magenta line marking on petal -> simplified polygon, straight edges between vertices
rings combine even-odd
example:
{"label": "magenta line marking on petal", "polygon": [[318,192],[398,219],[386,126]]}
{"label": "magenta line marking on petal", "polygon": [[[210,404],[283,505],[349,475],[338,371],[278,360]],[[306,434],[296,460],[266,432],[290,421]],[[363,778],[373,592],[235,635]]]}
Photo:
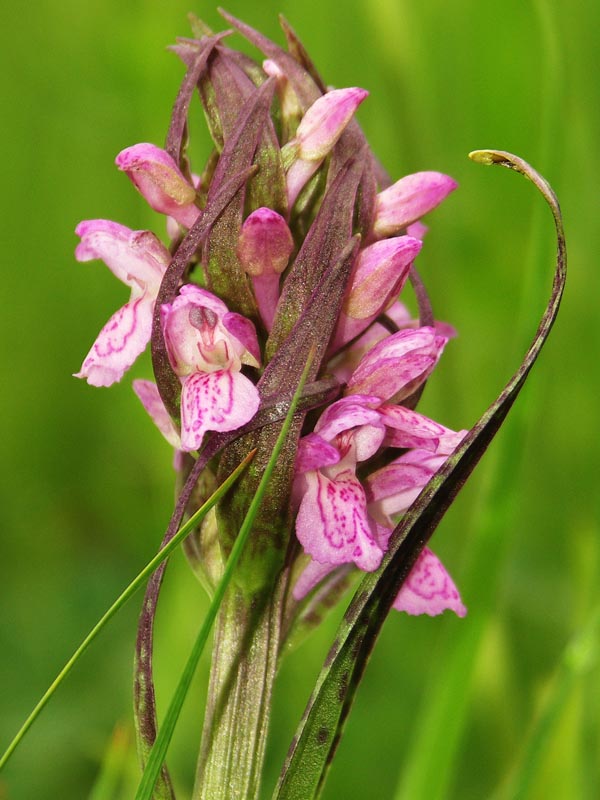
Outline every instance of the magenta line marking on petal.
{"label": "magenta line marking on petal", "polygon": [[393,607],[398,610],[414,615],[425,614],[432,616],[437,615],[448,609],[453,611],[460,617],[464,617],[468,611],[461,601],[460,595],[448,572],[437,557],[429,548],[425,546],[394,602]]}

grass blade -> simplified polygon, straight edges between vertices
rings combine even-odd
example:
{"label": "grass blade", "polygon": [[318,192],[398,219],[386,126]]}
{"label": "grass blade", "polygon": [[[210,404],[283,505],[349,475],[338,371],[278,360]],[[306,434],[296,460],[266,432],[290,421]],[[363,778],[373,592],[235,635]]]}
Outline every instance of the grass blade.
{"label": "grass blade", "polygon": [[4,767],[25,735],[61,684],[90,645],[110,620],[137,591],[157,568],[196,526],[237,480],[255,453],[251,452],[239,465],[215,492],[179,530],[169,543],[158,552],[121,594],[100,619],[83,640],[34,708],[0,759],[0,771]]}
{"label": "grass blade", "polygon": [[498,164],[514,170],[531,180],[546,200],[553,214],[557,237],[557,255],[552,294],[533,341],[520,366],[498,397],[422,492],[393,534],[388,553],[377,571],[365,576],[339,628],[295,737],[274,795],[275,800],[311,800],[319,795],[370,654],[389,610],[399,589],[437,525],[496,434],[516,398],[540,352],[557,315],[566,278],[566,251],[562,221],[558,202],[547,181],[521,159],[506,152],[485,150],[471,153],[471,159],[484,164]]}
{"label": "grass blade", "polygon": [[261,480],[233,546],[221,580],[217,586],[206,616],[193,647],[151,751],[134,800],[152,800],[155,785],[160,772],[187,693],[207,639],[252,527],[279,456],[288,434],[305,383],[315,354],[311,352],[292,400],[284,422]]}

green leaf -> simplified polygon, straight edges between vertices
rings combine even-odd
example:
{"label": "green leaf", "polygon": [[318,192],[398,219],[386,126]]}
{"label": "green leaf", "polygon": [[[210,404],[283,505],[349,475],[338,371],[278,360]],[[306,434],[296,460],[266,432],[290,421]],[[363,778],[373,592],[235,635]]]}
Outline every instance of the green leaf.
{"label": "green leaf", "polygon": [[35,707],[11,742],[0,760],[0,771],[4,767],[31,726],[82,655],[110,620],[125,604],[169,555],[198,524],[237,480],[255,453],[251,452],[219,487],[215,493],[201,506],[179,530],[166,546],[159,551],[120,595],[91,630],[67,662]]}
{"label": "green leaf", "polygon": [[230,553],[222,578],[217,586],[206,616],[185,666],[157,737],[151,751],[134,800],[152,800],[155,785],[162,767],[180,713],[205,644],[251,530],[286,439],[314,358],[314,352],[311,351],[302,374],[264,473]]}
{"label": "green leaf", "polygon": [[319,795],[370,654],[389,610],[403,582],[446,511],[496,434],[522,387],[549,333],[558,312],[566,277],[566,252],[562,220],[557,199],[547,181],[521,159],[506,152],[485,150],[472,152],[469,157],[480,163],[501,165],[519,172],[532,181],[548,203],[553,214],[557,236],[557,257],[552,294],[533,341],[518,370],[454,453],[424,489],[393,534],[388,551],[379,570],[365,576],[341,623],[291,747],[274,795],[274,800],[311,800]]}

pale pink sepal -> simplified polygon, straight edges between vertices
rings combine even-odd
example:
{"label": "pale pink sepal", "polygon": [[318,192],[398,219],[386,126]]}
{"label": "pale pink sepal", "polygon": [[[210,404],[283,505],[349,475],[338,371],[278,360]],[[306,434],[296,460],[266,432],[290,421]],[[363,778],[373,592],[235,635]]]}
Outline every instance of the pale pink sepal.
{"label": "pale pink sepal", "polygon": [[177,449],[181,449],[181,441],[179,432],[163,403],[156,385],[152,381],[138,379],[133,381],[133,389],[156,426],[170,444]]}
{"label": "pale pink sepal", "polygon": [[79,372],[74,374],[74,377],[83,378],[92,386],[107,387],[119,381],[126,372],[145,349],[150,339],[151,333],[154,298],[146,294],[129,302],[115,313],[102,329],[85,359]]}
{"label": "pale pink sepal", "polygon": [[416,463],[404,462],[398,459],[374,472],[365,479],[365,489],[370,511],[377,519],[382,515],[388,519],[393,515],[406,511],[412,504],[446,458],[437,456],[437,464]]}
{"label": "pale pink sepal", "polygon": [[235,312],[228,312],[222,317],[223,326],[237,343],[241,362],[252,367],[259,367],[261,357],[260,348],[254,324],[247,318],[242,315]]}
{"label": "pale pink sepal", "polygon": [[136,231],[113,221],[100,219],[82,221],[76,228],[75,233],[82,238],[75,251],[77,261],[102,260],[119,280],[130,287],[145,290],[150,288],[156,296],[163,275],[171,260],[171,255],[165,246],[150,231]]}
{"label": "pale pink sepal", "polygon": [[175,219],[185,227],[190,228],[202,213],[195,205],[196,192],[181,172],[174,160],[167,152],[149,143],[140,143],[125,149],[119,153],[115,161],[119,169],[125,172],[152,208]]}
{"label": "pale pink sepal", "polygon": [[302,499],[296,521],[296,534],[305,551],[321,564],[337,565],[352,562],[365,571],[373,571],[379,566],[383,553],[375,540],[366,511],[366,500],[361,484],[350,469],[339,473],[332,479],[317,471],[305,473],[307,489]]}
{"label": "pale pink sepal", "polygon": [[294,246],[291,232],[284,218],[276,212],[263,206],[250,214],[243,224],[237,248],[238,257],[243,268],[251,277],[259,311],[267,330],[271,329],[279,296],[279,276],[286,268]]}
{"label": "pale pink sepal", "polygon": [[422,248],[422,242],[410,236],[400,236],[377,242],[361,251],[346,294],[329,350],[335,352],[362,333],[400,292],[405,284],[412,263]]}
{"label": "pale pink sepal", "polygon": [[370,394],[378,396],[384,401],[394,397],[398,399],[413,391],[430,374],[438,360],[447,341],[444,337],[440,337],[433,328],[424,327],[414,330],[400,331],[387,337],[372,348],[363,358],[349,380],[346,389],[346,394]]}
{"label": "pale pink sepal", "polygon": [[450,177],[441,173],[432,171],[424,171],[405,176],[377,196],[374,227],[374,235],[381,238],[394,235],[433,209],[443,201],[448,194],[456,188],[458,184]]}
{"label": "pale pink sepal", "polygon": [[253,417],[259,408],[260,400],[256,386],[240,372],[229,370],[222,370],[210,373],[196,372],[188,376],[183,383],[181,399],[181,446],[183,451],[193,451],[198,450],[207,431],[230,431],[241,427]]}
{"label": "pale pink sepal", "polygon": [[421,553],[393,603],[395,609],[413,615],[426,614],[430,616],[436,616],[447,610],[452,610],[460,617],[464,617],[468,611],[461,601],[460,595],[452,579],[441,562],[427,546]]}

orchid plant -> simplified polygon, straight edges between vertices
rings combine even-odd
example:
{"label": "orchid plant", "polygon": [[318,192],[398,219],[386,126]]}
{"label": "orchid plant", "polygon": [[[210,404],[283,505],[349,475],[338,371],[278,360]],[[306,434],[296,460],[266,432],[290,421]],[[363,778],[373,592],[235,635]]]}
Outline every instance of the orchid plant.
{"label": "orchid plant", "polygon": [[[318,795],[370,651],[390,608],[412,615],[467,614],[458,586],[428,544],[434,528],[502,422],[543,343],[557,311],[564,278],[564,244],[558,206],[546,182],[519,158],[495,151],[476,151],[474,160],[507,165],[532,179],[551,205],[557,225],[559,252],[554,291],[537,336],[521,367],[495,403],[472,429],[455,431],[415,410],[422,393],[455,330],[435,318],[416,267],[426,231],[423,220],[458,187],[455,180],[437,171],[417,172],[392,182],[374,156],[354,116],[369,94],[357,87],[328,90],[292,29],[283,21],[287,51],[224,12],[225,19],[264,54],[260,64],[223,43],[231,31],[215,34],[194,18],[194,38],[179,40],[173,49],[188,69],[173,109],[165,149],[143,142],[124,149],[115,160],[151,208],[165,216],[168,245],[151,231],[135,231],[109,220],[87,220],[78,226],[77,260],[102,260],[132,294],[101,330],[76,376],[97,387],[119,382],[150,343],[155,380],[133,380],[135,394],[173,450],[180,495],[158,555],[101,621],[102,625],[150,574],[141,613],[136,647],[135,712],[139,757],[144,774],[137,797],[175,798],[164,756],[193,670],[214,617],[213,659],[193,798],[254,798],[258,796],[275,676],[286,645],[308,632],[362,575],[362,582],[344,618],[283,769],[275,798],[310,798]],[[180,541],[192,568],[212,598],[211,612],[163,724],[157,720],[153,675],[153,625],[167,556]],[[204,167],[195,172],[187,150],[187,118],[197,92],[215,145]],[[415,319],[401,295],[410,282],[419,304]]]}

